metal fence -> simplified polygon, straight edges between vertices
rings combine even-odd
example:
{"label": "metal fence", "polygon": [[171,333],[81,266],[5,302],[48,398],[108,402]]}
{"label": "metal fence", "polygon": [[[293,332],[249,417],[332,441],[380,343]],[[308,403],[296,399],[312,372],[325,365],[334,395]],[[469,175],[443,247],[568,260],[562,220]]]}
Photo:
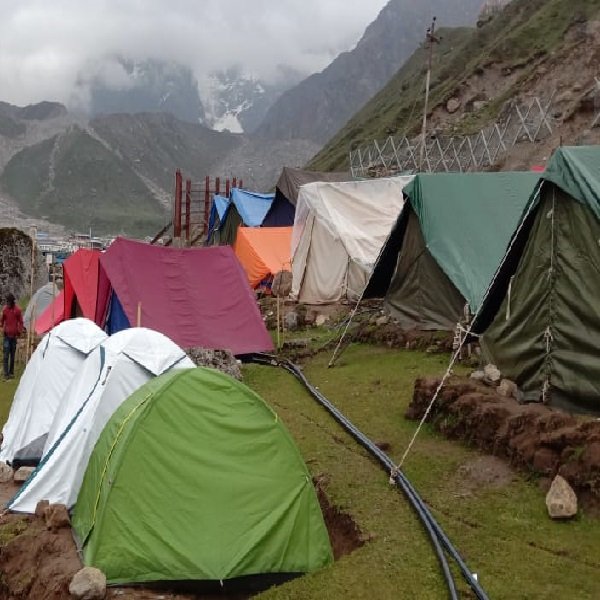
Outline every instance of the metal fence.
{"label": "metal fence", "polygon": [[[544,139],[553,133],[555,123],[551,115],[552,106],[555,93],[545,99],[535,97],[526,102],[511,101],[506,105],[495,123],[473,135],[459,135],[453,136],[432,134],[427,137],[424,144],[421,136],[415,138],[389,136],[385,141],[374,141],[350,152],[350,166],[353,177],[370,177],[385,176],[405,172],[425,171],[430,172],[457,171],[461,172],[482,170],[494,166],[508,149],[522,142],[536,142]],[[600,122],[600,114],[596,120]]]}

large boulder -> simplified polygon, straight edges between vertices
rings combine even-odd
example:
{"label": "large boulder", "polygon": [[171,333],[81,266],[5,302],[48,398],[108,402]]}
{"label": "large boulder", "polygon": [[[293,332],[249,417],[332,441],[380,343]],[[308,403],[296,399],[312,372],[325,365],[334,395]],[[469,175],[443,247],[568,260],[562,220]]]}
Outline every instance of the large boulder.
{"label": "large boulder", "polygon": [[567,481],[562,476],[558,475],[554,478],[546,497],[546,504],[549,515],[552,519],[556,519],[560,520],[573,518],[577,513],[578,507],[577,496]]}
{"label": "large boulder", "polygon": [[242,380],[242,375],[239,363],[235,357],[230,351],[224,350],[215,350],[198,347],[193,348],[187,348],[185,351],[189,357],[196,365],[216,369],[238,380]]}
{"label": "large boulder", "polygon": [[56,531],[62,528],[70,527],[70,518],[66,506],[62,504],[49,504],[44,510],[44,519],[46,524],[46,528],[51,531]]}
{"label": "large boulder", "polygon": [[[13,228],[0,228],[0,299],[4,300],[7,294],[11,293],[18,299],[30,294],[31,286],[32,242],[31,237],[19,229]],[[47,282],[48,278],[47,270],[41,253],[36,249],[34,256],[34,268],[33,287],[34,291]]]}
{"label": "large boulder", "polygon": [[20,468],[14,472],[14,476],[13,478],[15,483],[21,484],[25,482],[31,475],[35,471],[35,467],[24,466]]}
{"label": "large boulder", "polygon": [[106,578],[103,572],[96,568],[92,567],[84,567],[75,574],[72,579],[69,586],[69,592],[74,599],[81,600],[102,600],[106,594]]}

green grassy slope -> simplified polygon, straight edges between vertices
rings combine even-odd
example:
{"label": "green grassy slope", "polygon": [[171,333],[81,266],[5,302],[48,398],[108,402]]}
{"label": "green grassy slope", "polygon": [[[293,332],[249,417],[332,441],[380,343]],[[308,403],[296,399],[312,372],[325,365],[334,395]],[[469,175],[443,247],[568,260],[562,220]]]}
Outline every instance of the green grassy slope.
{"label": "green grassy slope", "polygon": [[[600,0],[513,0],[501,14],[481,28],[472,30],[447,30],[440,34],[446,38],[436,50],[435,68],[432,77],[430,106],[432,110],[448,100],[466,79],[484,70],[493,63],[500,63],[509,69],[520,68],[522,73],[511,89],[491,100],[482,111],[461,124],[462,132],[475,131],[494,119],[504,103],[518,88],[520,83],[532,74],[533,65],[529,66],[530,61],[550,53],[561,44],[568,29],[575,24],[600,13]],[[318,170],[337,170],[346,167],[348,151],[353,146],[398,133],[415,134],[419,129],[423,99],[425,52],[421,47],[385,88],[357,113],[310,163],[309,167]],[[416,101],[422,103],[413,110]]]}
{"label": "green grassy slope", "polygon": [[[55,150],[56,137],[25,149],[13,157],[6,167],[0,179],[0,185],[17,201],[24,212],[40,217],[44,216],[73,230],[86,230],[90,227],[97,233],[123,233],[138,235],[154,233],[164,222],[163,209],[130,166],[119,158],[86,132],[76,127],[58,138],[58,145]],[[54,151],[53,169],[51,169],[51,156]]]}

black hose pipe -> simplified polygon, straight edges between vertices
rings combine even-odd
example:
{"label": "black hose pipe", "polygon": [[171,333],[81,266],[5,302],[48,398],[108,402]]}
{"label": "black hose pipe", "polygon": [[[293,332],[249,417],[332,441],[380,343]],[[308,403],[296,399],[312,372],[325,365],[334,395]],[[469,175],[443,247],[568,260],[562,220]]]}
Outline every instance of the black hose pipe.
{"label": "black hose pipe", "polygon": [[472,573],[464,560],[406,476],[397,469],[391,458],[366,436],[318,390],[311,384],[299,368],[289,361],[265,354],[256,354],[245,356],[245,361],[264,365],[281,367],[297,378],[307,390],[360,445],[373,455],[386,470],[391,473],[395,483],[403,492],[427,531],[439,561],[449,592],[449,596],[453,599],[457,598],[456,587],[444,553],[441,549],[441,544],[458,566],[464,578],[479,600],[488,600],[488,596]]}

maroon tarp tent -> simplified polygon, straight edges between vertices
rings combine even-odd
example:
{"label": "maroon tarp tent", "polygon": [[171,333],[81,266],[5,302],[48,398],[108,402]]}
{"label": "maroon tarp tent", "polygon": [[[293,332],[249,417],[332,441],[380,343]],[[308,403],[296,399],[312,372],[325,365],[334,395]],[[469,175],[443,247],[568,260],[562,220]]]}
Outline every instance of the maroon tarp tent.
{"label": "maroon tarp tent", "polygon": [[191,248],[179,249],[151,245],[121,238],[117,238],[100,258],[96,323],[111,333],[137,324],[139,309],[140,325],[162,332],[182,347],[203,347],[211,349],[227,349],[236,355],[271,350],[273,345],[260,314],[246,275],[230,247]]}

